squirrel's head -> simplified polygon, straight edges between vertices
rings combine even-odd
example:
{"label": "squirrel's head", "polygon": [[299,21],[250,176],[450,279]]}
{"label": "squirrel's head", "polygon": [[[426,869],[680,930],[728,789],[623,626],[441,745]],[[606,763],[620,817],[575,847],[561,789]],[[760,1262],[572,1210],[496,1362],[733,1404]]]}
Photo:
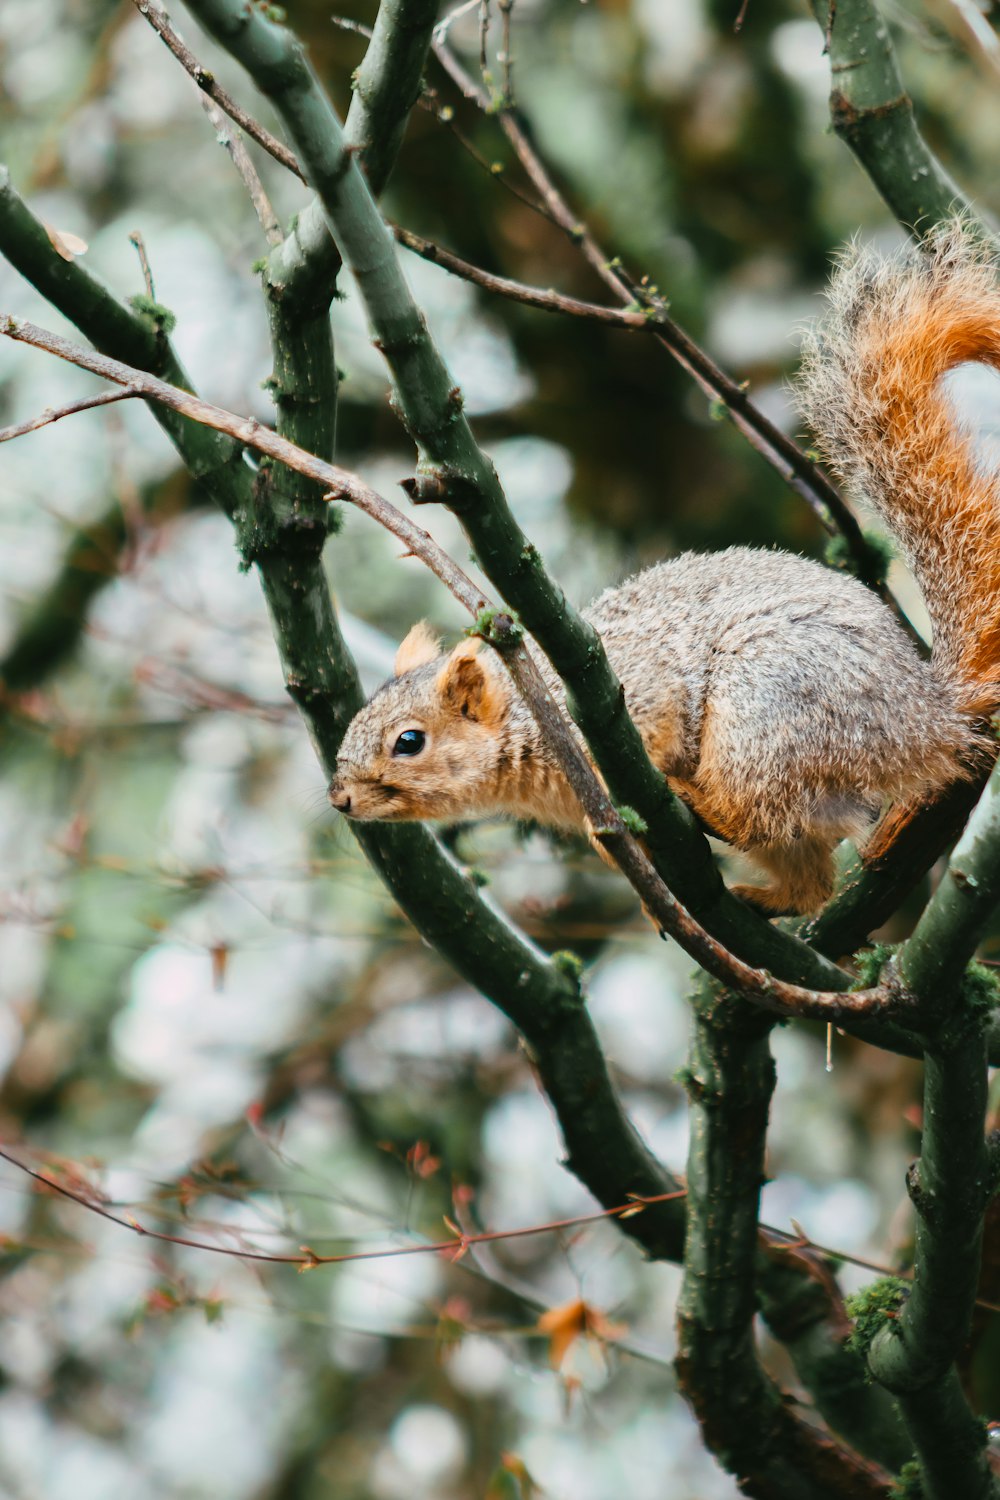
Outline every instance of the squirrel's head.
{"label": "squirrel's head", "polygon": [[479,652],[479,641],[464,641],[447,656],[440,655],[440,643],[424,621],[411,629],[396,655],[394,678],[382,686],[352,720],[342,743],[329,793],[333,807],[353,818],[364,820],[405,820],[465,817],[488,811],[496,796],[502,739],[498,732],[507,713],[511,690],[504,669]]}

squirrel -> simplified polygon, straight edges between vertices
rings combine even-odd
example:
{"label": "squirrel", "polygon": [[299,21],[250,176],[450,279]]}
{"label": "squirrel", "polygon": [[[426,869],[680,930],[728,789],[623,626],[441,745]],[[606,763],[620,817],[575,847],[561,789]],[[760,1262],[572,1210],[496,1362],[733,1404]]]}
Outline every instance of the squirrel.
{"label": "squirrel", "polygon": [[[789,553],[739,547],[660,562],[604,593],[583,613],[600,635],[650,759],[710,832],[746,854],[766,872],[765,886],[735,886],[735,892],[767,915],[814,912],[833,892],[833,850],[844,837],[858,841],[889,802],[922,798],[973,772],[990,744],[983,722],[1000,707],[1000,476],[984,467],[940,383],[947,372],[966,361],[1000,367],[1000,301],[994,264],[964,222],[939,228],[917,249],[887,259],[855,246],[844,254],[829,284],[827,316],[807,334],[794,397],[830,466],[854,493],[866,497],[897,544],[921,588],[933,628],[933,653],[924,660],[885,603],[853,577]],[[394,678],[378,690],[346,730],[329,795],[334,807],[353,819],[458,819],[507,814],[560,829],[584,829],[583,811],[499,660],[473,639],[444,654],[427,624],[412,628],[397,652]],[[545,657],[534,654],[560,702],[566,695]]]}

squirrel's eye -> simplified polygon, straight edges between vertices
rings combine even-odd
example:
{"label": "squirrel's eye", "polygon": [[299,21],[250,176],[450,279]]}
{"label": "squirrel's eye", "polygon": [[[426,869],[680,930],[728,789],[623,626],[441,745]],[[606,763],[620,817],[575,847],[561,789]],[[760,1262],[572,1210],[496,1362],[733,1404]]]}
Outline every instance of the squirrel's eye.
{"label": "squirrel's eye", "polygon": [[412,756],[418,754],[425,745],[426,737],[423,731],[412,729],[408,729],[399,734],[392,751],[394,756]]}

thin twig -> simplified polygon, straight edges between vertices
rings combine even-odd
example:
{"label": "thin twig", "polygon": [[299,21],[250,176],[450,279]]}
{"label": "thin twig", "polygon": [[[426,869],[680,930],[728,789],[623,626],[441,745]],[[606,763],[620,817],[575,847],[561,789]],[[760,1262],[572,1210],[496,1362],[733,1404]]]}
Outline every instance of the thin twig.
{"label": "thin twig", "polygon": [[129,236],[129,240],[136,250],[139,258],[141,270],[143,277],[145,292],[151,302],[155,302],[155,291],[153,279],[143,237],[139,231],[134,231]]}
{"label": "thin twig", "polygon": [[871,574],[868,552],[859,524],[831,482],[811,460],[755,406],[743,385],[730,378],[677,324],[663,314],[655,300],[629,277],[617,259],[608,256],[587,226],[574,215],[536,152],[516,111],[507,105],[498,111],[488,94],[470,76],[446,42],[435,37],[432,45],[436,58],[463,95],[483,112],[494,114],[550,215],[609,288],[627,305],[637,301],[659,312],[655,337],[711,398],[721,401],[744,436],[806,501],[830,534],[843,534],[863,578]]}
{"label": "thin twig", "polygon": [[20,437],[68,416],[87,410],[107,405],[141,395],[139,390],[129,385],[104,391],[92,396],[83,398],[56,408],[49,407],[36,416],[21,423],[0,429],[0,443]]}
{"label": "thin twig", "polygon": [[339,29],[361,36],[370,42],[373,35],[372,28],[353,18],[339,15],[331,15],[331,23]]}
{"label": "thin twig", "polygon": [[216,130],[219,139],[227,151],[243,182],[265,236],[271,246],[279,244],[285,239],[280,224],[254,165],[243,143],[241,135],[233,127],[226,115],[209,95],[202,91],[200,95],[201,104]]}
{"label": "thin twig", "polygon": [[513,61],[511,35],[511,15],[513,8],[513,0],[498,0],[498,7],[501,18],[501,49],[498,54],[498,60],[501,66],[503,83],[502,88],[505,106],[514,107],[513,78]]}
{"label": "thin twig", "polygon": [[485,76],[488,70],[487,46],[488,42],[489,18],[489,0],[480,0],[479,9],[479,56],[481,73]]}
{"label": "thin twig", "polygon": [[466,0],[444,16],[437,23],[435,27],[435,35],[442,40],[446,38],[448,31],[454,22],[478,7],[480,0]]}
{"label": "thin twig", "polygon": [[133,0],[134,4],[201,89],[253,139],[271,155],[304,182],[304,177],[294,153],[238,104],[224,88],[216,82],[214,75],[200,63],[173,28],[165,14],[149,0]]}
{"label": "thin twig", "polygon": [[[502,652],[503,661],[539,725],[599,841],[625,875],[664,934],[673,937],[706,972],[769,1013],[842,1023],[856,1017],[913,1013],[915,1002],[887,967],[883,982],[875,988],[850,992],[812,990],[777,979],[766,970],[746,964],[718,942],[672,894],[639,844],[633,839],[548,688],[534,659],[522,644]],[[332,497],[354,504],[403,541],[408,551],[425,563],[475,618],[491,601],[426,532],[354,474],[310,455],[253,419],[237,416],[134,368],[81,347],[24,320],[0,315],[0,333],[34,346],[131,389],[132,394],[165,405],[283,463],[326,487]]]}
{"label": "thin twig", "polygon": [[396,224],[391,226],[397,242],[426,260],[488,291],[545,311],[557,312],[635,331],[649,331],[657,326],[655,317],[643,311],[609,307],[585,301],[548,289],[535,288],[511,279],[495,275],[463,259],[444,247]]}
{"label": "thin twig", "polygon": [[120,1216],[92,1198],[61,1183],[56,1179],[27,1165],[6,1149],[0,1148],[0,1158],[26,1174],[45,1189],[76,1203],[102,1218],[145,1238],[243,1260],[296,1266],[301,1270],[353,1261],[397,1258],[420,1254],[437,1253],[460,1259],[472,1245],[558,1232],[612,1218],[630,1217],[655,1204],[685,1198],[686,1189],[650,1196],[634,1196],[621,1205],[575,1217],[507,1230],[485,1231],[469,1234],[459,1230],[446,1240],[330,1255],[317,1255],[305,1244],[298,1254],[283,1254],[232,1248],[148,1228],[130,1216]]}

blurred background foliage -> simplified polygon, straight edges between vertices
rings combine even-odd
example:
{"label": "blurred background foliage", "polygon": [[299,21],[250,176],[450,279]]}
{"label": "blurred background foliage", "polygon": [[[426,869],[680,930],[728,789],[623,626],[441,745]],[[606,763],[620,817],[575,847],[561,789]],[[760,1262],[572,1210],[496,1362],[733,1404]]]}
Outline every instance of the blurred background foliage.
{"label": "blurred background foliage", "polygon": [[[328,810],[315,761],[283,688],[256,580],[238,571],[229,528],[191,484],[147,412],[126,405],[77,417],[0,449],[0,871],[0,1128],[61,1179],[154,1227],[234,1248],[329,1253],[441,1239],[444,1213],[468,1226],[512,1228],[588,1212],[594,1205],[560,1165],[557,1130],[508,1025],[420,945]],[[647,1264],[609,1224],[497,1243],[456,1263],[428,1254],[296,1273],[132,1237],[5,1166],[0,1181],[0,1488],[2,1500],[188,1499],[413,1500],[731,1497],[676,1393],[670,1365],[676,1270]],[[822,32],[799,0],[751,0],[739,35],[732,0],[515,0],[514,85],[543,151],[604,244],[669,297],[674,315],[793,432],[783,381],[795,364],[795,326],[813,312],[832,249],[857,231],[892,242],[900,233],[827,122]],[[575,599],[583,601],[639,565],[685,548],[749,543],[822,551],[815,520],[652,341],[503,304],[408,256],[407,267],[519,516]],[[52,227],[86,241],[85,261],[125,296],[143,290],[131,232],[141,230],[181,356],[206,397],[269,420],[267,322],[251,266],[263,247],[244,191],[185,77],[127,0],[5,0],[0,7],[0,120],[13,182]],[[653,939],[625,887],[585,852],[495,826],[454,832],[456,847],[539,942],[584,953],[591,1006],[633,1117],[670,1167],[684,1164],[684,962]],[[915,1139],[916,1065],[842,1040],[826,1076],[819,1036],[799,1026],[775,1037],[779,1074],[764,1220],[887,1260],[910,1233],[901,1176]],[[454,120],[418,108],[384,203],[390,216],[492,270],[590,298],[601,294],[565,237],[506,186],[524,187],[495,121],[475,115],[433,67],[427,77]],[[987,212],[1000,208],[991,158],[1000,127],[996,64],[952,0],[885,6],[922,126],[946,165]],[[386,674],[396,641],[419,615],[457,631],[456,606],[413,561],[363,519],[350,515],[326,556],[347,632],[370,686]],[[338,459],[389,491],[413,463],[348,286],[334,313],[342,383]],[[0,421],[14,421],[93,389],[89,378],[25,348],[3,348]],[[342,110],[364,41],[331,21],[328,0],[291,0],[287,11]],[[628,1329],[624,1344],[578,1339],[557,1371],[538,1314],[579,1298]],[[174,19],[204,62],[265,120],[268,110],[179,9]],[[65,332],[58,316],[1,264],[0,303]],[[301,186],[264,158],[260,172],[285,220],[305,201]],[[474,62],[478,40],[473,16],[450,33]],[[463,560],[449,517],[420,517]],[[370,23],[375,8],[360,0],[344,14]]]}

